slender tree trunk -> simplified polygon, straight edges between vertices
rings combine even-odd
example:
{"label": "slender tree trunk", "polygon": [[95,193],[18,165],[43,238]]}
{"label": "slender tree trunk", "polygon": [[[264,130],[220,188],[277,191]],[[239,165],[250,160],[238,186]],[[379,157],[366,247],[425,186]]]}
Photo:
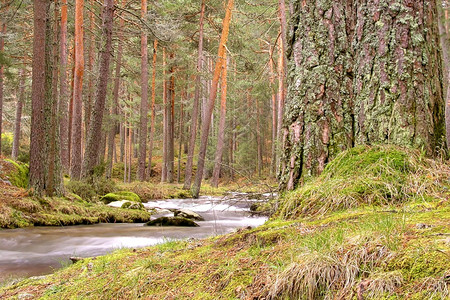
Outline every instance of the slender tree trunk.
{"label": "slender tree trunk", "polygon": [[85,101],[84,118],[84,123],[85,131],[82,133],[87,137],[89,133],[88,132],[90,129],[90,125],[89,125],[92,113],[94,98],[94,67],[95,61],[94,57],[95,49],[95,36],[94,32],[95,28],[95,24],[94,20],[95,16],[94,8],[96,0],[89,0],[90,4],[89,17],[89,42],[87,70],[88,85],[87,90],[87,101]]}
{"label": "slender tree trunk", "polygon": [[32,107],[31,126],[30,149],[30,171],[29,169],[30,178],[29,182],[30,188],[34,189],[35,193],[40,194],[45,190],[45,166],[44,164],[45,154],[43,150],[45,133],[44,134],[45,122],[44,110],[45,86],[45,79],[46,63],[45,59],[46,39],[46,31],[50,0],[36,0],[34,3],[34,26],[33,49],[32,76]]}
{"label": "slender tree trunk", "polygon": [[163,159],[162,168],[161,181],[166,183],[167,179],[168,157],[168,108],[167,93],[167,89],[166,70],[165,72],[166,64],[166,59],[165,48],[163,48]]}
{"label": "slender tree trunk", "polygon": [[[148,40],[147,34],[143,27],[141,34],[141,99],[140,116],[139,139],[139,154],[138,158],[137,179],[140,181],[145,181],[146,157],[147,137],[148,115]],[[145,20],[147,16],[147,0],[141,0],[141,18]]]}
{"label": "slender tree trunk", "polygon": [[260,118],[261,114],[259,105],[257,99],[255,99],[256,117],[256,131],[257,151],[257,172],[259,177],[261,177],[262,173],[263,163],[263,149],[261,133]]}
{"label": "slender tree trunk", "polygon": [[[112,174],[113,164],[113,156],[115,148],[115,140],[117,127],[118,123],[117,119],[119,112],[119,100],[120,78],[120,74],[122,61],[123,43],[123,36],[122,32],[124,25],[124,20],[122,17],[119,22],[118,34],[118,41],[116,61],[115,68],[115,72],[113,92],[113,101],[112,114],[114,117],[113,125],[111,127],[109,131],[108,142],[108,166],[106,172],[106,177],[110,178]],[[122,6],[124,7],[126,4],[126,0],[122,0]],[[123,159],[120,160],[123,161]]]}
{"label": "slender tree trunk", "polygon": [[154,140],[155,124],[155,110],[156,88],[156,72],[157,50],[158,42],[156,38],[154,41],[153,51],[152,72],[152,89],[151,94],[152,92],[151,98],[152,96],[151,109],[151,120],[149,150],[149,162],[147,170],[147,177],[150,181],[151,176],[153,145]]}
{"label": "slender tree trunk", "polygon": [[167,114],[168,118],[167,123],[168,121],[168,127],[167,156],[167,182],[173,183],[174,179],[174,144],[175,122],[174,117],[175,117],[174,113],[175,101],[175,68],[173,65],[174,54],[170,52],[169,58],[171,59],[172,65],[170,69],[170,80],[168,81],[169,87],[167,91],[168,92],[167,97],[170,102],[168,108]]}
{"label": "slender tree trunk", "polygon": [[[99,149],[98,137],[103,135],[102,130],[103,115],[105,110],[105,105],[107,92],[108,80],[110,69],[110,62],[112,43],[113,17],[114,13],[114,0],[105,0],[103,5],[102,18],[102,34],[105,40],[100,52],[99,71],[100,76],[98,80],[97,87],[96,97],[92,112],[88,137],[87,136],[86,150],[83,162],[82,178],[86,179],[93,176],[94,167],[98,164],[98,160],[100,148]],[[102,156],[104,157],[104,147]]]}
{"label": "slender tree trunk", "polygon": [[272,95],[271,99],[272,121],[272,138],[271,161],[271,174],[274,174],[276,171],[277,159],[277,155],[276,146],[278,142],[277,139],[277,104],[276,99],[277,97],[274,88],[275,77],[274,72],[273,49],[271,45],[269,45],[269,55],[270,79]]}
{"label": "slender tree trunk", "polygon": [[73,61],[74,61],[71,73],[72,77],[71,78],[71,92],[69,100],[68,117],[68,148],[69,168],[69,174],[72,164],[71,160],[72,154],[72,132],[73,114],[73,110],[74,106],[73,102],[74,98],[75,68],[75,40],[73,44],[72,57]]}
{"label": "slender tree trunk", "polygon": [[192,194],[194,198],[198,198],[201,185],[203,177],[204,166],[209,132],[211,120],[212,112],[214,108],[215,99],[217,94],[217,87],[223,63],[224,63],[225,47],[228,38],[229,28],[234,0],[229,0],[223,22],[223,27],[219,45],[218,54],[211,89],[208,105],[208,108],[205,121],[202,125],[201,145],[199,154],[197,171],[194,184],[192,190]]}
{"label": "slender tree trunk", "polygon": [[199,24],[199,38],[198,49],[197,68],[197,72],[195,82],[195,88],[193,106],[191,118],[191,128],[190,133],[188,154],[187,161],[185,169],[185,179],[183,189],[190,189],[192,178],[192,173],[193,161],[195,149],[195,145],[197,134],[198,117],[199,113],[199,108],[201,92],[201,74],[203,67],[203,29],[205,6],[205,2],[206,1],[202,0],[201,11]]}
{"label": "slender tree trunk", "polygon": [[82,148],[82,98],[84,67],[83,20],[84,0],[76,0],[75,15],[75,67],[74,76],[73,99],[73,114],[72,121],[71,144],[71,166],[70,175],[72,179],[77,180],[81,179]]}
{"label": "slender tree trunk", "polygon": [[430,155],[440,145],[444,132],[444,102],[442,90],[442,69],[436,20],[436,5],[434,1],[366,1],[328,0],[309,5],[296,3],[294,19],[296,31],[293,36],[288,55],[290,60],[289,93],[283,127],[284,149],[280,179],[282,188],[292,189],[301,182],[303,175],[316,175],[323,170],[327,162],[335,157],[342,150],[361,144],[392,144],[424,149]]}
{"label": "slender tree trunk", "polygon": [[[177,182],[180,183],[181,181],[181,169],[182,149],[183,141],[184,121],[184,117],[183,102],[186,97],[185,96],[181,99],[180,104],[180,114],[179,133],[179,145],[178,158],[177,177]],[[185,91],[183,91],[183,95],[185,95]]]}
{"label": "slender tree trunk", "polygon": [[60,42],[60,90],[58,110],[60,131],[60,152],[63,169],[65,172],[69,172],[69,151],[68,142],[69,138],[68,123],[68,102],[67,79],[67,13],[67,0],[61,0],[61,19]]}
{"label": "slender tree trunk", "polygon": [[226,112],[227,90],[227,69],[228,65],[226,55],[227,57],[226,51],[224,54],[224,59],[222,72],[221,93],[221,99],[218,135],[217,142],[215,161],[211,183],[212,187],[217,187],[218,185],[221,169],[222,161],[222,157],[224,149],[225,141],[225,132]]}
{"label": "slender tree trunk", "polygon": [[[0,66],[0,156],[1,154],[2,149],[1,145],[2,143],[1,136],[2,130],[3,112],[3,108],[4,78],[4,65]],[[4,37],[3,37],[6,33],[6,24],[2,24],[1,19],[0,22],[0,52],[4,52]]]}
{"label": "slender tree trunk", "polygon": [[[277,127],[277,142],[279,146],[278,152],[280,153],[282,151],[280,147],[282,143],[281,132],[283,121],[283,117],[285,102],[285,71],[284,64],[285,66],[284,57],[285,49],[281,40],[279,46],[278,74],[279,87],[278,92],[278,105],[277,110],[278,114]],[[277,160],[277,166],[279,167],[280,163]],[[277,154],[277,159],[281,158]]]}
{"label": "slender tree trunk", "polygon": [[127,182],[130,183],[131,181],[131,177],[132,159],[133,154],[132,135],[132,129],[133,131],[132,125],[130,120],[128,127],[128,178]]}
{"label": "slender tree trunk", "polygon": [[17,160],[17,159],[19,152],[20,140],[21,128],[21,124],[22,112],[25,95],[25,80],[26,78],[25,67],[23,67],[20,72],[20,81],[19,92],[16,111],[14,130],[14,136],[12,148],[12,155],[11,155],[13,160]]}

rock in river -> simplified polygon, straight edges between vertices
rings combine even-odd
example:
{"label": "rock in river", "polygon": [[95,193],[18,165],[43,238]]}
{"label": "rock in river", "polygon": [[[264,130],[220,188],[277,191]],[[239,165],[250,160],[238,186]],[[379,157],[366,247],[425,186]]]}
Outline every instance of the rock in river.
{"label": "rock in river", "polygon": [[198,227],[199,225],[193,221],[189,219],[181,217],[161,217],[154,220],[150,221],[145,224],[147,226],[173,226],[192,227]]}
{"label": "rock in river", "polygon": [[178,210],[174,210],[174,216],[177,217],[182,217],[187,219],[191,219],[199,221],[204,221],[204,218],[197,213],[187,209],[176,209]]}

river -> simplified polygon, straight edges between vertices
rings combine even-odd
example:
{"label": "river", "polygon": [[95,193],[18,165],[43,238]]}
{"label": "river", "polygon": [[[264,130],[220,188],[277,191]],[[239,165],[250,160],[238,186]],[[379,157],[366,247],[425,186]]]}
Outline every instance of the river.
{"label": "river", "polygon": [[35,227],[6,230],[0,230],[0,282],[13,278],[34,276],[48,274],[59,268],[70,263],[70,256],[87,257],[102,255],[120,248],[133,248],[149,246],[171,240],[194,238],[202,238],[214,235],[229,233],[238,228],[250,226],[255,227],[261,225],[266,221],[266,217],[252,217],[249,212],[249,207],[253,202],[249,200],[238,200],[231,198],[205,197],[199,199],[167,200],[152,201],[144,204],[147,208],[155,208],[162,209],[160,214],[154,217],[172,214],[164,209],[178,209],[185,208],[196,212],[205,218],[205,221],[197,221],[200,227],[149,227],[142,224],[103,224],[60,227]]}

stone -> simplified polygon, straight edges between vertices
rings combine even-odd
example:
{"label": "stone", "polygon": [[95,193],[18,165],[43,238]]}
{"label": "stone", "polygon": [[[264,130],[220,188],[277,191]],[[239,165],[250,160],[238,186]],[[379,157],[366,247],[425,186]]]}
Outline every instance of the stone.
{"label": "stone", "polygon": [[189,219],[181,217],[161,217],[154,220],[150,221],[145,224],[147,226],[171,226],[190,227],[199,227],[199,225],[193,221]]}
{"label": "stone", "polygon": [[200,215],[197,213],[187,209],[177,209],[179,210],[174,210],[174,216],[177,217],[182,217],[187,219],[191,219],[199,221],[204,221],[204,218]]}

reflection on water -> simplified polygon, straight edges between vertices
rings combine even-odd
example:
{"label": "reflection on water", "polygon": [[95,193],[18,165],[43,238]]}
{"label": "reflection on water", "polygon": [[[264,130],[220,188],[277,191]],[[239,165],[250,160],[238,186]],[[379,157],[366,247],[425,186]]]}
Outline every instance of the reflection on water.
{"label": "reflection on water", "polygon": [[197,222],[201,227],[148,227],[141,224],[103,224],[62,227],[41,227],[7,230],[0,230],[0,281],[10,277],[39,275],[49,273],[62,265],[67,264],[70,256],[78,256],[85,257],[102,255],[119,248],[131,248],[148,246],[174,239],[201,238],[213,235],[229,233],[235,229],[248,226],[258,226],[264,223],[267,218],[257,217],[250,217],[248,212],[249,202],[228,200],[224,201],[207,197],[203,197],[199,199],[171,200],[162,200],[144,204],[148,208],[158,207],[162,209],[181,208],[186,208],[199,213],[204,217],[206,221]]}

